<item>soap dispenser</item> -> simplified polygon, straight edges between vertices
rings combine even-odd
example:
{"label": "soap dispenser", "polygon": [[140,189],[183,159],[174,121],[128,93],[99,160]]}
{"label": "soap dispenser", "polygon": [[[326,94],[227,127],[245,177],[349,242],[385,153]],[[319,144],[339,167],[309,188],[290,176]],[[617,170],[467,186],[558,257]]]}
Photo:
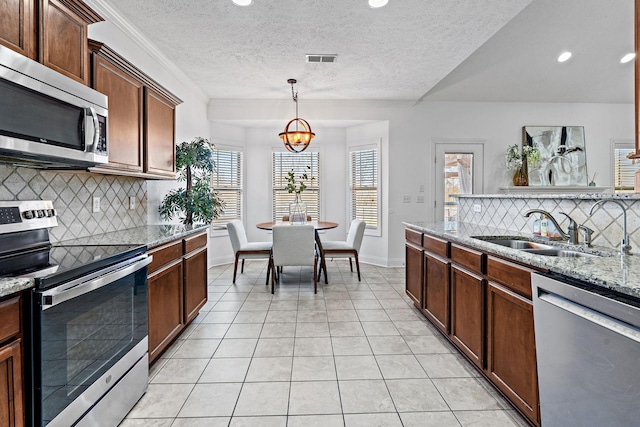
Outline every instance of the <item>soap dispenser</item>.
{"label": "soap dispenser", "polygon": [[533,235],[541,236],[541,224],[540,215],[536,215],[534,218],[533,227]]}
{"label": "soap dispenser", "polygon": [[547,237],[548,235],[548,220],[546,215],[543,215],[543,216],[540,222],[540,235],[544,237]]}

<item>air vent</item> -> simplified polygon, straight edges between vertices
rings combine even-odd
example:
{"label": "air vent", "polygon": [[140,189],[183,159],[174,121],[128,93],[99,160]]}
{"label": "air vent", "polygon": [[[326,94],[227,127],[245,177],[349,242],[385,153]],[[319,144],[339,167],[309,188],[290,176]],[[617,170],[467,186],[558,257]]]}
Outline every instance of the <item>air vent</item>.
{"label": "air vent", "polygon": [[331,63],[336,62],[337,58],[337,54],[310,54],[306,55],[306,62],[309,63]]}

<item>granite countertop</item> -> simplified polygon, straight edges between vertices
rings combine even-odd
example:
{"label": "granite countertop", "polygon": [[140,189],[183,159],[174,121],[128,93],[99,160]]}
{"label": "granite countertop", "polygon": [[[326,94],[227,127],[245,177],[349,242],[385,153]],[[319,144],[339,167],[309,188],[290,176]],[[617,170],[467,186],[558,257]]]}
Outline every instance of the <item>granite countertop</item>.
{"label": "granite countertop", "polygon": [[[587,248],[581,245],[570,245],[566,243],[546,240],[539,238],[533,240],[531,234],[472,224],[458,223],[456,231],[445,230],[444,222],[419,225],[408,223],[402,223],[407,227],[421,232],[425,232],[448,240],[470,246],[514,260],[608,289],[640,299],[640,253],[622,256],[613,248],[607,248],[599,247]],[[603,255],[599,257],[584,257],[568,258],[537,255],[476,239],[471,236],[511,237],[515,236],[557,246],[563,246],[571,250],[586,252]]]}
{"label": "granite countertop", "polygon": [[[177,225],[148,225],[148,226],[133,228],[91,236],[62,241],[61,244],[70,245],[145,245],[150,248],[195,233],[205,231],[210,225],[191,226]],[[33,279],[8,277],[9,278],[0,278],[0,298],[33,287],[34,283]]]}

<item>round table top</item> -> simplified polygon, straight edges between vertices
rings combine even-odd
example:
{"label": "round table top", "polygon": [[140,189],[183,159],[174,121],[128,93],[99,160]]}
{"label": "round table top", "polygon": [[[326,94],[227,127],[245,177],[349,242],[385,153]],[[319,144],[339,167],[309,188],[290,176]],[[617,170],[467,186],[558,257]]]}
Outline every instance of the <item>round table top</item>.
{"label": "round table top", "polygon": [[[325,230],[339,227],[339,224],[335,222],[321,221],[307,221],[306,224],[310,224],[314,226],[315,230]],[[256,224],[257,228],[265,230],[272,230],[274,225],[296,225],[286,221],[276,221],[274,222],[265,222]]]}

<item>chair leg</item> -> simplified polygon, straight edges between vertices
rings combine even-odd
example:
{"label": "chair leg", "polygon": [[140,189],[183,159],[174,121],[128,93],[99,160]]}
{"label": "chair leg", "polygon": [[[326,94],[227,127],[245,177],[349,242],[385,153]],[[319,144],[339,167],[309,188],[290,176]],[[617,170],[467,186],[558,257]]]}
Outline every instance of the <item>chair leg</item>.
{"label": "chair leg", "polygon": [[269,259],[268,265],[266,279],[265,286],[268,286],[269,282],[270,275],[271,271],[271,263]]}
{"label": "chair leg", "polygon": [[237,269],[238,265],[239,257],[239,253],[236,253],[235,257],[234,270],[233,279],[232,283],[235,284],[236,278]]}
{"label": "chair leg", "polygon": [[275,272],[277,268],[275,267],[273,263],[273,259],[270,259],[271,269],[272,269],[274,273],[271,276],[271,293],[274,294],[275,280]]}
{"label": "chair leg", "polygon": [[314,281],[314,294],[317,294],[317,273],[317,267],[318,261],[317,256],[314,260],[314,275],[313,273]]}
{"label": "chair leg", "polygon": [[356,252],[354,253],[355,257],[356,266],[357,268],[358,280],[361,281],[360,269],[359,264],[358,253]]}
{"label": "chair leg", "polygon": [[352,258],[350,257],[349,256],[350,270],[352,273],[353,271]]}
{"label": "chair leg", "polygon": [[241,274],[243,274],[244,271],[245,259],[242,260],[241,270]]}

